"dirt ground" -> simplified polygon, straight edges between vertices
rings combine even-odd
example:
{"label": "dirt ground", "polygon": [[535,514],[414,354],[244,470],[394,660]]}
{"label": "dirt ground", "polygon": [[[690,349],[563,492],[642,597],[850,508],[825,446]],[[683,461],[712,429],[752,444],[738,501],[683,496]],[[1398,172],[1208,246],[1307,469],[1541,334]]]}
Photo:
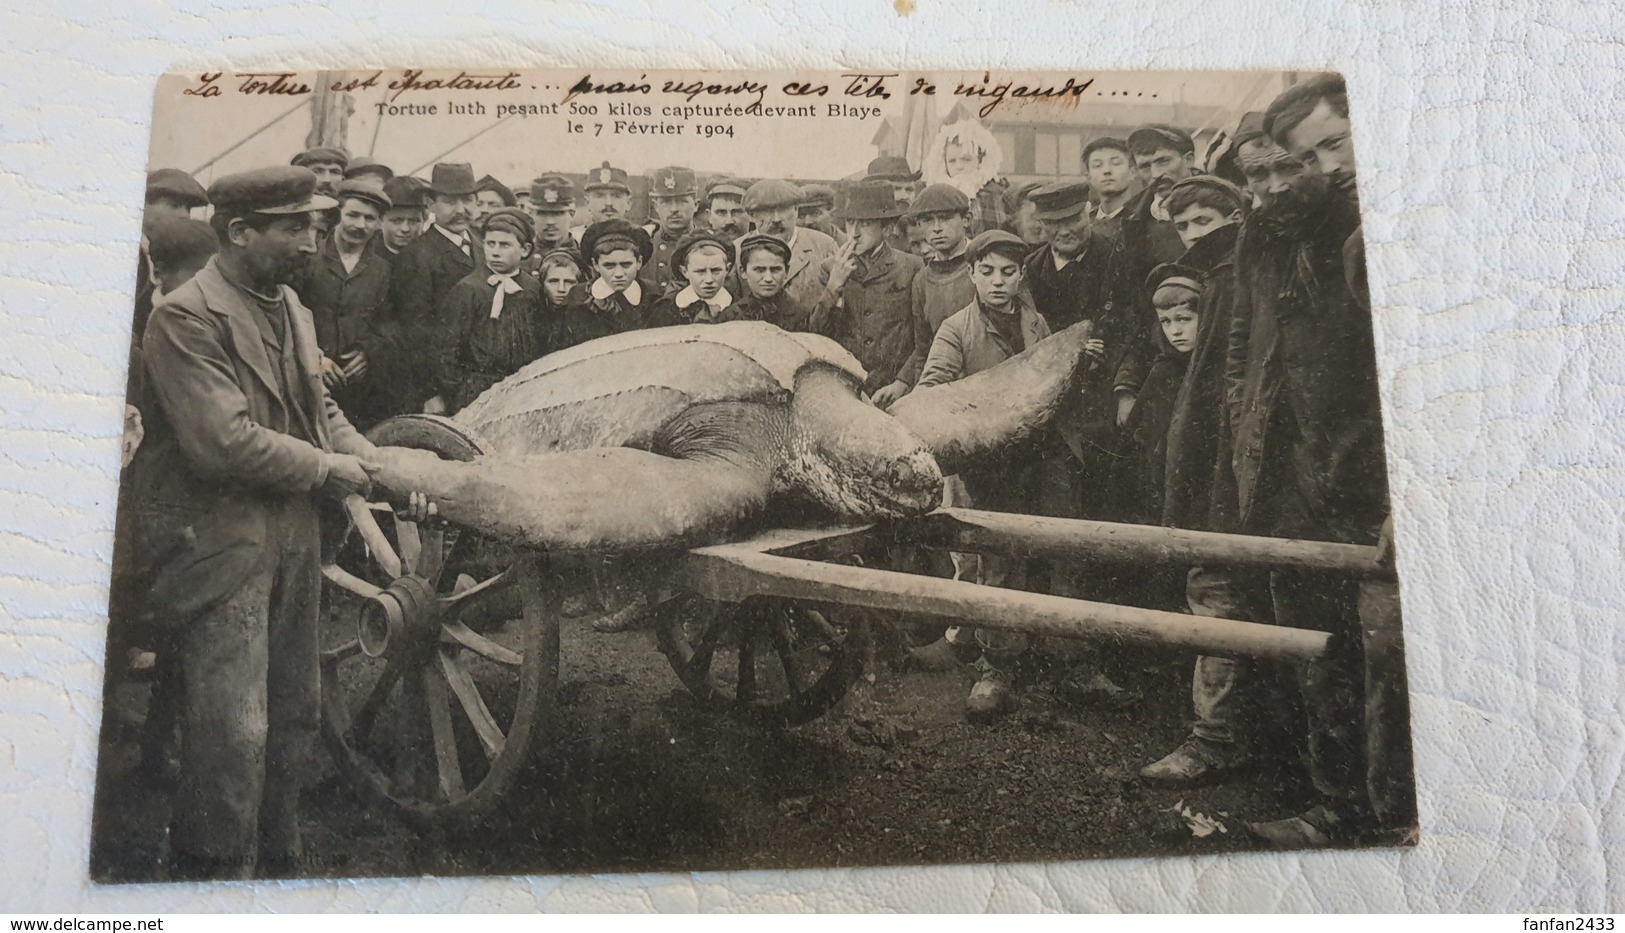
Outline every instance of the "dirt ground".
{"label": "dirt ground", "polygon": [[[1251,847],[1239,821],[1296,813],[1309,801],[1298,752],[1279,745],[1266,757],[1272,764],[1226,785],[1190,790],[1159,790],[1141,784],[1136,770],[1179,744],[1189,723],[1189,654],[1104,647],[1034,673],[1022,687],[1020,711],[991,726],[966,723],[962,703],[975,677],[972,669],[927,673],[882,669],[872,684],[861,678],[836,710],[805,726],[775,731],[703,709],[685,692],[649,633],[598,634],[582,623],[565,625],[558,706],[553,733],[490,822],[473,832],[419,834],[356,795],[323,758],[321,778],[306,792],[306,874],[313,876],[440,875],[742,869],[1055,860],[1229,851]],[[129,769],[145,687],[115,687],[103,744],[103,779],[93,851],[92,877],[109,882],[161,880],[167,803],[159,783],[142,776],[114,781],[109,776]]]}

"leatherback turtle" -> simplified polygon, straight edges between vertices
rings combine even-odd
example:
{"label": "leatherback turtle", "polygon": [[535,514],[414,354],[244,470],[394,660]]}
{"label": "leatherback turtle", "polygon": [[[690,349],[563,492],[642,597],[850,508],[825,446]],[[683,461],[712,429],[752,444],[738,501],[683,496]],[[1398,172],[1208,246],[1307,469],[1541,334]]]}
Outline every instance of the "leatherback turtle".
{"label": "leatherback turtle", "polygon": [[442,518],[505,542],[550,551],[622,551],[712,543],[725,539],[779,501],[808,501],[844,519],[874,520],[924,514],[940,505],[943,476],[1004,445],[1020,440],[1051,417],[1072,386],[1088,333],[1086,323],[1058,333],[998,366],[952,384],[917,390],[884,412],[859,396],[865,372],[853,356],[830,339],[756,321],[657,328],[607,337],[543,357],[483,393],[452,419],[480,443],[486,455],[467,462],[442,460],[429,451],[381,447],[375,480],[388,490],[424,490],[436,501]]}

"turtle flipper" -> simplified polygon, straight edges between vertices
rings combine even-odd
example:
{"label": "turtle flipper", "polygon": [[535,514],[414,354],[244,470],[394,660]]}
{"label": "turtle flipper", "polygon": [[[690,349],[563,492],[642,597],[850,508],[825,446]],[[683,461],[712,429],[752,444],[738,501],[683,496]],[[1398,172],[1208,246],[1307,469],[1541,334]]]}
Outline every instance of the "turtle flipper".
{"label": "turtle flipper", "polygon": [[1074,386],[1092,326],[1090,322],[1080,322],[1031,346],[1026,351],[994,367],[956,382],[917,389],[893,404],[887,411],[930,448],[944,474],[954,474],[980,457],[1020,441],[1053,419]]}
{"label": "turtle flipper", "polygon": [[441,460],[432,452],[392,447],[378,448],[374,482],[398,496],[422,490],[435,502],[442,519],[511,544],[550,551],[631,550],[710,543],[763,510],[771,487],[771,474],[715,459],[682,460],[629,448],[603,448],[511,458],[489,456],[468,462]]}

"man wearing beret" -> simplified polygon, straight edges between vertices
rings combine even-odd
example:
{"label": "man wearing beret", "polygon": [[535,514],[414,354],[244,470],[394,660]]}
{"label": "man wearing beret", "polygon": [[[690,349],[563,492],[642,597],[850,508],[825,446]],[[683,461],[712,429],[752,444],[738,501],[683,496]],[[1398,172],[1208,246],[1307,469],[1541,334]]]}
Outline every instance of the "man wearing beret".
{"label": "man wearing beret", "polygon": [[[829,235],[798,226],[799,206],[805,198],[798,187],[783,179],[766,179],[757,182],[747,189],[743,205],[746,213],[755,225],[756,231],[783,241],[791,251],[783,289],[787,296],[803,309],[812,308],[824,290],[819,271],[825,261],[834,255],[837,246]],[[746,267],[743,252],[743,238],[735,242],[740,251],[741,270]]]}
{"label": "man wearing beret", "polygon": [[318,623],[320,567],[317,495],[336,498],[368,491],[371,444],[352,427],[322,385],[315,328],[309,312],[288,284],[317,249],[310,214],[335,205],[317,193],[311,171],[288,165],[221,177],[209,190],[222,252],[153,311],[144,345],[148,433],[131,466],[135,494],[135,562],[142,565],[147,611],[167,626],[184,685],[181,772],[172,810],[169,857],[176,877],[247,877],[290,869],[300,850],[298,800],[319,725]]}
{"label": "man wearing beret", "polygon": [[694,226],[696,203],[696,179],[694,171],[684,167],[670,166],[657,169],[651,174],[650,201],[658,227],[653,235],[653,257],[644,278],[653,285],[657,295],[666,295],[676,284],[672,261],[675,248]]}
{"label": "man wearing beret", "polygon": [[847,241],[819,272],[826,288],[812,311],[811,328],[836,340],[857,358],[868,374],[863,390],[871,395],[894,381],[913,349],[911,287],[924,262],[887,244],[887,237],[904,211],[896,202],[892,187],[882,182],[864,182],[850,188],[842,215]]}
{"label": "man wearing beret", "polygon": [[[394,263],[390,301],[406,354],[427,353],[432,357],[432,349],[442,344],[435,337],[445,331],[445,324],[438,315],[442,300],[457,282],[485,263],[470,225],[474,217],[477,182],[469,163],[444,163],[433,166],[429,190],[429,207],[432,223],[428,229],[401,252]],[[399,380],[405,410],[421,409],[431,413],[445,413],[445,399],[437,398],[433,373],[446,371],[445,361],[418,357],[422,365]]]}
{"label": "man wearing beret", "polygon": [[343,181],[338,188],[338,221],[332,235],[321,242],[314,257],[293,283],[299,296],[312,313],[321,360],[321,377],[329,392],[352,421],[363,428],[399,411],[393,403],[391,386],[382,377],[381,363],[388,354],[384,337],[392,269],[390,261],[369,246],[378,238],[383,216],[395,206],[374,174],[365,174]]}

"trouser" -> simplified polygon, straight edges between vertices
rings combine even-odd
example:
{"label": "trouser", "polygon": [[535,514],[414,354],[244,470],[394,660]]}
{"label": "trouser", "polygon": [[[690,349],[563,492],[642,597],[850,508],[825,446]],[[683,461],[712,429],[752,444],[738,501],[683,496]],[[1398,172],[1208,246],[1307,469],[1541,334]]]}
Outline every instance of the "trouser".
{"label": "trouser", "polygon": [[251,867],[257,859],[290,857],[299,854],[298,799],[319,727],[319,542],[315,506],[308,498],[294,497],[267,506],[267,531],[263,561],[222,603],[184,624],[174,637],[183,687],[181,774],[171,818],[171,849],[177,856],[218,860]]}
{"label": "trouser", "polygon": [[[959,477],[960,485],[948,485],[948,496],[958,504],[985,510],[1018,513],[1030,511],[1031,491],[1031,472],[1012,454],[1001,466],[966,472]],[[986,585],[1025,590],[1029,580],[1027,561],[1023,556],[984,554],[955,554],[955,577]],[[978,669],[1010,672],[1028,649],[1029,639],[1025,633],[998,629],[960,627],[949,632],[949,640],[960,643],[971,637],[982,652]]]}
{"label": "trouser", "polygon": [[[1248,661],[1212,656],[1199,656],[1195,662],[1191,690],[1194,719],[1192,735],[1209,742],[1230,745],[1247,741],[1258,726],[1249,703],[1250,695],[1256,690],[1259,674]],[[1262,615],[1258,607],[1259,591],[1265,582],[1258,575],[1221,567],[1210,568],[1194,567],[1187,575],[1186,598],[1192,614],[1203,617],[1255,621]]]}
{"label": "trouser", "polygon": [[1414,825],[1417,818],[1408,694],[1398,586],[1396,582],[1375,580],[1362,583],[1359,595],[1359,613],[1364,636],[1367,742],[1367,784],[1373,810],[1381,824],[1394,827]]}

